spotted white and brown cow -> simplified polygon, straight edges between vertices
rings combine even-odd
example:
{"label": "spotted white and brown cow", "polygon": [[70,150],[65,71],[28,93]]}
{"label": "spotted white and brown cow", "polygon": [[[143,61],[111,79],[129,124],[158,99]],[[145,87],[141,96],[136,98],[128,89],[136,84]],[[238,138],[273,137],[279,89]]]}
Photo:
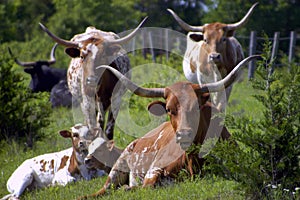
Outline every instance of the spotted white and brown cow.
{"label": "spotted white and brown cow", "polygon": [[[95,68],[100,65],[109,65],[119,71],[130,79],[130,63],[125,51],[120,45],[128,41],[135,36],[138,30],[145,21],[145,18],[136,29],[128,35],[120,39],[114,32],[106,32],[99,30],[94,27],[88,27],[84,33],[76,35],[69,41],[59,38],[52,33],[44,26],[40,24],[41,28],[57,43],[66,47],[66,53],[73,58],[70,63],[67,76],[69,88],[73,96],[80,99],[81,107],[83,113],[87,124],[91,130],[96,127],[100,127],[104,130],[104,124],[106,124],[105,135],[101,133],[103,138],[113,139],[113,135],[115,120],[119,110],[121,101],[121,97],[124,93],[125,88],[121,87],[115,87],[118,80],[109,71],[105,71],[101,74],[96,73]],[[114,109],[111,109],[111,99],[114,92],[114,96],[113,96],[115,104]],[[108,118],[107,123],[105,123],[104,117],[108,110]],[[95,116],[98,111],[97,117]],[[97,136],[92,133],[92,135]]]}
{"label": "spotted white and brown cow", "polygon": [[[231,24],[226,24],[218,22],[211,23],[200,26],[192,26],[186,23],[176,14],[170,8],[168,10],[183,29],[188,31],[187,38],[187,46],[183,61],[183,70],[186,78],[193,83],[205,84],[215,82],[223,78],[230,73],[237,64],[244,59],[244,56],[242,46],[234,36],[235,31],[244,25],[245,25],[258,3],[256,3],[249,9],[248,13],[239,22]],[[218,92],[213,98],[213,102],[219,109],[224,110],[227,101],[231,92],[232,87],[231,86],[226,89],[226,93]]]}
{"label": "spotted white and brown cow", "polygon": [[146,88],[140,87],[109,66],[101,66],[100,70],[107,69],[111,70],[130,91],[137,95],[150,98],[161,97],[166,101],[154,101],[148,106],[148,110],[155,115],[161,115],[167,113],[171,120],[162,124],[156,128],[150,131],[144,136],[135,140],[127,146],[116,162],[109,174],[104,186],[97,192],[91,195],[78,198],[85,199],[89,197],[101,196],[113,185],[117,187],[122,185],[129,184],[128,189],[136,187],[140,185],[144,187],[149,186],[154,186],[170,178],[176,177],[181,169],[186,169],[192,175],[200,170],[203,160],[196,152],[187,154],[185,151],[193,144],[201,146],[206,138],[218,138],[227,139],[231,136],[226,127],[221,124],[221,118],[212,114],[220,112],[208,100],[209,95],[208,92],[216,92],[231,85],[234,81],[241,66],[259,56],[253,56],[247,58],[240,62],[232,72],[222,80],[215,83],[210,83],[205,85],[193,84],[189,82],[179,82],[164,88]]}
{"label": "spotted white and brown cow", "polygon": [[67,130],[63,130],[58,133],[65,138],[70,138],[72,142],[72,147],[61,151],[42,155],[26,160],[16,169],[7,181],[7,188],[10,193],[1,199],[18,199],[26,188],[30,190],[49,186],[60,185],[64,186],[70,182],[73,182],[79,179],[89,180],[92,178],[104,175],[104,171],[93,168],[87,168],[84,162],[84,160],[88,153],[88,146],[89,140],[86,140],[88,129],[87,127],[79,124],[71,128],[71,131]]}

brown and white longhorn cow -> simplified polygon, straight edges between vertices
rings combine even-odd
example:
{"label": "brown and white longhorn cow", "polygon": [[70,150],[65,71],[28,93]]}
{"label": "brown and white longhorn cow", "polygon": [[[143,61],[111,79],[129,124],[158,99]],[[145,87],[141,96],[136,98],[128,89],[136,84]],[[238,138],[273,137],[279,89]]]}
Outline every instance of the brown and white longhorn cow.
{"label": "brown and white longhorn cow", "polygon": [[[233,24],[226,24],[218,22],[202,25],[204,26],[190,26],[181,19],[170,9],[168,10],[183,29],[189,32],[187,35],[187,48],[184,56],[183,65],[183,70],[186,78],[190,81],[194,83],[204,84],[207,83],[215,82],[223,78],[232,71],[235,66],[244,58],[242,47],[234,36],[234,32],[245,24],[249,18],[258,3],[254,3],[242,20]],[[226,101],[228,100],[232,88],[231,86],[226,89],[226,98],[222,97],[223,93],[216,93],[216,95],[213,99],[213,102],[219,109],[224,110]]]}
{"label": "brown and white longhorn cow", "polygon": [[[81,99],[81,108],[87,124],[91,130],[96,127],[100,127],[104,130],[105,119],[105,112],[109,112],[105,130],[106,136],[101,132],[103,138],[113,139],[113,135],[115,120],[118,113],[121,101],[121,97],[124,93],[124,87],[115,88],[117,81],[116,77],[111,72],[106,71],[99,75],[95,71],[95,67],[102,65],[109,65],[128,77],[129,79],[131,77],[130,70],[130,61],[121,45],[133,38],[145,20],[145,18],[136,29],[128,35],[120,39],[114,32],[105,32],[89,26],[84,33],[75,35],[69,42],[56,36],[40,23],[41,28],[57,43],[66,47],[66,53],[73,58],[70,63],[67,75],[69,89],[75,98]],[[115,108],[111,110],[111,99],[114,91],[114,96]],[[96,137],[93,133],[91,137]],[[96,115],[98,110],[97,118]]]}
{"label": "brown and white longhorn cow", "polygon": [[149,132],[141,138],[135,140],[128,145],[118,159],[109,174],[105,184],[99,191],[94,194],[80,198],[80,199],[92,196],[99,196],[104,194],[111,185],[120,186],[129,182],[129,189],[137,186],[141,183],[143,187],[150,186],[154,186],[163,180],[176,176],[181,169],[186,168],[192,176],[194,172],[194,167],[197,173],[204,160],[194,153],[186,154],[185,150],[193,144],[197,145],[202,144],[206,138],[213,138],[221,136],[222,139],[227,139],[231,136],[226,128],[220,124],[221,119],[217,117],[211,121],[212,113],[218,113],[218,111],[208,100],[208,92],[216,92],[231,85],[235,79],[241,67],[251,60],[259,56],[253,56],[247,58],[240,62],[236,68],[224,79],[215,83],[209,83],[201,86],[198,84],[193,84],[189,82],[178,82],[170,86],[163,88],[147,88],[139,87],[121,74],[115,70],[107,66],[101,66],[100,69],[109,69],[117,76],[124,85],[135,94],[144,97],[162,97],[166,101],[154,101],[148,106],[148,110],[157,116],[166,113],[170,116],[170,121],[162,124]]}

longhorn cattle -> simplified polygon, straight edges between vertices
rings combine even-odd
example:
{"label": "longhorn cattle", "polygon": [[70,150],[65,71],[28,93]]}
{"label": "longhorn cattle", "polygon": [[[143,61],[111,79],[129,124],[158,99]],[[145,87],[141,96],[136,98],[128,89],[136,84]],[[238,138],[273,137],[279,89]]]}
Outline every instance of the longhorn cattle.
{"label": "longhorn cattle", "polygon": [[[14,57],[15,62],[19,65],[25,67],[23,71],[31,75],[31,79],[29,87],[33,92],[50,92],[50,101],[53,107],[64,106],[68,107],[72,105],[72,96],[69,91],[65,81],[67,76],[67,70],[65,69],[53,68],[49,67],[54,64],[55,64],[56,60],[55,56],[55,52],[57,45],[56,43],[52,49],[50,55],[50,60],[46,61],[23,62]],[[9,52],[13,58],[14,56],[9,48]]]}
{"label": "longhorn cattle", "polygon": [[[130,70],[130,62],[125,51],[120,45],[130,40],[136,33],[145,20],[145,18],[136,29],[131,33],[123,38],[119,38],[115,33],[102,31],[92,27],[88,27],[84,33],[76,35],[69,41],[59,38],[52,33],[44,26],[40,24],[41,28],[56,42],[66,47],[66,53],[73,58],[70,63],[68,70],[67,77],[69,89],[75,98],[80,99],[82,112],[83,112],[87,124],[91,130],[95,127],[100,127],[104,130],[105,119],[104,121],[105,114],[108,110],[108,117],[106,125],[105,134],[101,133],[102,137],[105,138],[112,139],[113,135],[115,120],[119,110],[122,95],[124,94],[124,87],[114,88],[118,80],[116,78],[111,72],[107,71],[100,75],[95,73],[95,67],[105,64],[113,67],[129,78],[131,77]],[[115,108],[111,110],[111,98],[114,91],[115,104]],[[96,103],[98,114],[96,118]],[[92,132],[91,134],[97,137]]]}
{"label": "longhorn cattle", "polygon": [[84,162],[85,157],[87,156],[89,139],[87,141],[87,135],[88,131],[87,127],[79,124],[71,128],[71,131],[67,130],[63,130],[59,132],[62,137],[71,139],[72,143],[72,147],[58,152],[41,155],[24,161],[12,174],[7,183],[7,188],[10,194],[2,198],[3,200],[10,198],[18,199],[24,191],[26,189],[33,190],[31,189],[43,188],[49,186],[60,185],[64,186],[70,182],[72,182],[82,178],[89,181],[91,178],[104,175],[104,171],[93,168],[87,168]]}
{"label": "longhorn cattle", "polygon": [[[258,3],[255,3],[241,21],[233,24],[227,24],[216,22],[199,26],[190,26],[181,19],[170,9],[168,10],[183,29],[189,32],[187,35],[187,47],[183,61],[183,70],[186,78],[190,81],[194,83],[204,84],[207,83],[215,82],[223,78],[232,71],[235,66],[244,58],[242,47],[234,36],[235,30],[243,26],[247,21]],[[219,109],[224,110],[226,101],[228,100],[232,88],[231,86],[226,89],[226,98],[222,98],[223,93],[217,93],[213,100],[213,102]]]}
{"label": "longhorn cattle", "polygon": [[205,138],[218,137],[220,133],[221,139],[227,139],[231,136],[226,128],[220,124],[221,119],[215,116],[214,120],[210,120],[213,113],[218,113],[218,111],[208,100],[208,92],[216,92],[231,85],[236,77],[240,67],[253,59],[258,58],[258,56],[253,56],[247,58],[240,62],[236,68],[223,79],[215,83],[209,83],[201,86],[198,84],[193,84],[189,82],[178,82],[170,86],[163,88],[143,88],[138,86],[115,70],[107,66],[101,66],[100,69],[108,69],[112,71],[127,88],[135,94],[144,97],[162,97],[166,101],[154,101],[148,106],[148,110],[157,116],[166,113],[170,116],[170,121],[162,124],[148,133],[143,137],[135,140],[126,147],[109,174],[105,184],[99,191],[91,195],[78,198],[81,199],[103,195],[112,184],[116,186],[124,185],[129,181],[129,189],[138,186],[141,182],[143,187],[150,186],[154,186],[162,180],[178,175],[178,171],[186,167],[191,175],[199,170],[203,162],[203,158],[201,158],[195,153],[188,154],[184,151],[193,144],[198,145],[203,143]]}

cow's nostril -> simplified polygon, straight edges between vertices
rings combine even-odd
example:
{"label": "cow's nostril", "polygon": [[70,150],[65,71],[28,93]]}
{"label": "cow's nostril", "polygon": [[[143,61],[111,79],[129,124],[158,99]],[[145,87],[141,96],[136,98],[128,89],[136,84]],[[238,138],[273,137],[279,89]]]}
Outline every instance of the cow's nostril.
{"label": "cow's nostril", "polygon": [[90,163],[90,159],[85,159],[84,162],[85,164],[89,164]]}

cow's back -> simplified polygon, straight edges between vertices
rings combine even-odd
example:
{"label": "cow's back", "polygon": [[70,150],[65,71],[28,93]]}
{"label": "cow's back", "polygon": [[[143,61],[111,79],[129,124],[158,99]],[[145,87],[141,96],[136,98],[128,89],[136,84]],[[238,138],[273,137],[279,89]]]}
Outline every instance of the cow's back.
{"label": "cow's back", "polygon": [[70,148],[65,150],[58,152],[41,155],[24,161],[13,173],[10,177],[7,182],[7,187],[9,192],[14,193],[14,188],[18,187],[19,184],[23,184],[25,182],[32,182],[28,189],[41,188],[46,187],[52,184],[54,177],[58,170],[65,170],[65,173],[67,173],[67,168],[70,163],[70,158],[74,149]]}

